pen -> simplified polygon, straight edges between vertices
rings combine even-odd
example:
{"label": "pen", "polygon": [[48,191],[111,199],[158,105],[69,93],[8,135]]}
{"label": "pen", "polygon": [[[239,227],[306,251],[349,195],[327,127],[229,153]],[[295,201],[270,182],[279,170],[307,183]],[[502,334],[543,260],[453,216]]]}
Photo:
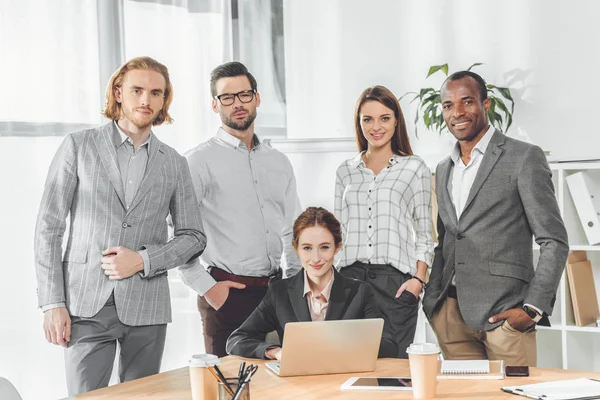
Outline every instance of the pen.
{"label": "pen", "polygon": [[226,380],[222,373],[218,367],[219,366],[211,366],[213,367],[208,367],[209,370],[217,380],[223,384],[226,390],[230,396],[234,396],[234,392]]}
{"label": "pen", "polygon": [[258,369],[258,365],[250,364],[246,369],[244,376],[243,383],[241,380],[234,397],[233,395],[232,400],[239,400],[246,385],[250,382],[251,378],[257,370]]}
{"label": "pen", "polygon": [[241,361],[243,362],[240,365],[240,366],[238,374],[238,384],[241,384],[241,382],[243,378],[244,372],[246,365],[245,361]]}
{"label": "pen", "polygon": [[524,390],[517,388],[513,390],[512,393],[523,396],[529,398],[537,400],[542,400],[547,397],[545,396],[547,395],[542,395],[540,396],[533,394],[526,393]]}

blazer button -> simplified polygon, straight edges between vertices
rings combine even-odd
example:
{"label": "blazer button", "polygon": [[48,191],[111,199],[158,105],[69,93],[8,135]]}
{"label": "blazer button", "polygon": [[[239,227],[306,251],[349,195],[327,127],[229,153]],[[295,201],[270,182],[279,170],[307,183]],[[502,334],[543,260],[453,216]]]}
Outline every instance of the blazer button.
{"label": "blazer button", "polygon": [[127,228],[128,226],[129,225],[125,222],[123,222],[122,226],[123,228]]}
{"label": "blazer button", "polygon": [[463,239],[464,237],[463,235],[459,233],[459,234],[456,235],[456,238],[459,240]]}

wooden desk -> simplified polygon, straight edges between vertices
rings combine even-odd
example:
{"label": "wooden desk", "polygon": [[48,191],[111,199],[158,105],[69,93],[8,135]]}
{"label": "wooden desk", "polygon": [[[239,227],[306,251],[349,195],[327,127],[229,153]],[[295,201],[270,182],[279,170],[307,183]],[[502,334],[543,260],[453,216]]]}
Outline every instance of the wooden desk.
{"label": "wooden desk", "polygon": [[[364,400],[377,399],[412,399],[412,392],[390,391],[341,391],[339,386],[351,376],[409,376],[408,360],[386,359],[378,359],[376,371],[368,373],[361,373],[279,378],[264,366],[265,361],[228,356],[222,359],[222,372],[228,377],[237,375],[241,360],[261,365],[251,381],[250,393],[253,400],[272,399],[360,399]],[[502,392],[499,387],[584,377],[600,379],[600,372],[585,372],[554,369],[531,368],[531,376],[527,378],[507,378],[503,380],[439,380],[436,399],[511,399],[516,400],[520,397]],[[188,368],[186,367],[79,395],[74,399],[110,399],[127,400],[131,399],[190,400],[191,398]]]}

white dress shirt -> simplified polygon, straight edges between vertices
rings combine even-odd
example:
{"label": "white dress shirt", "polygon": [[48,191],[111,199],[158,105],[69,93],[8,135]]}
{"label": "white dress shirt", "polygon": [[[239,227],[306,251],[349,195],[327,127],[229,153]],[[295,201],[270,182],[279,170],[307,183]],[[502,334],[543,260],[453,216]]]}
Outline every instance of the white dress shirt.
{"label": "white dress shirt", "polygon": [[[301,265],[291,244],[293,223],[300,210],[293,168],[287,157],[271,147],[268,140],[260,141],[255,134],[253,149],[249,151],[244,143],[219,127],[216,136],[186,154],[197,197],[199,210],[207,238],[207,246],[200,259],[207,266],[214,266],[236,275],[259,277],[270,276],[278,271],[283,253],[287,262],[286,276],[291,276],[300,270]],[[207,290],[214,285],[213,281],[205,286]]]}
{"label": "white dress shirt", "polygon": [[471,151],[471,158],[467,166],[462,162],[459,143],[457,142],[450,156],[454,164],[451,178],[448,182],[448,193],[449,193],[455,208],[458,220],[464,208],[472,186],[482,161],[483,157],[493,135],[495,129],[491,124],[484,135]]}

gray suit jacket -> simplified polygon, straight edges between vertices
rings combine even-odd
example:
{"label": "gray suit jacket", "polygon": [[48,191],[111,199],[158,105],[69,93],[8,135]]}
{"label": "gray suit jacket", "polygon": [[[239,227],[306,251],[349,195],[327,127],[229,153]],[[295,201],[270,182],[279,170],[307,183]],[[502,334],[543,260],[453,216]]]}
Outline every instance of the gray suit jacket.
{"label": "gray suit jacket", "polygon": [[[488,317],[526,303],[536,306],[548,314],[552,313],[557,289],[568,253],[568,237],[556,202],[551,172],[543,152],[539,147],[510,138],[496,129],[486,151],[462,213],[458,220],[447,186],[453,170],[453,163],[450,157],[439,163],[436,172],[436,187],[439,210],[438,219],[439,243],[436,249],[429,283],[423,302],[425,314],[431,318],[445,300],[452,278],[455,273],[459,306],[465,322],[473,329],[490,330],[501,323],[489,324]],[[533,264],[532,235],[540,246],[540,256],[535,271]]]}
{"label": "gray suit jacket", "polygon": [[[37,220],[35,236],[35,261],[38,289],[38,303],[40,307],[55,303],[65,302],[71,315],[89,318],[99,312],[113,291],[117,313],[122,322],[132,326],[162,324],[172,321],[167,270],[182,265],[202,252],[206,243],[197,211],[195,194],[186,160],[174,150],[154,137],[151,143],[145,175],[130,206],[126,209],[124,192],[112,136],[116,126],[111,122],[101,127],[69,134],[59,148],[50,166]],[[101,265],[101,251],[112,246],[123,246],[135,251],[146,249],[150,262],[148,277],[143,271],[123,280],[111,281],[103,272]],[[203,268],[191,267],[186,273],[190,280],[207,273]],[[70,213],[70,227],[64,258],[62,251],[63,236],[66,228],[66,218]],[[174,238],[168,242],[167,217],[170,213],[174,226]]]}

